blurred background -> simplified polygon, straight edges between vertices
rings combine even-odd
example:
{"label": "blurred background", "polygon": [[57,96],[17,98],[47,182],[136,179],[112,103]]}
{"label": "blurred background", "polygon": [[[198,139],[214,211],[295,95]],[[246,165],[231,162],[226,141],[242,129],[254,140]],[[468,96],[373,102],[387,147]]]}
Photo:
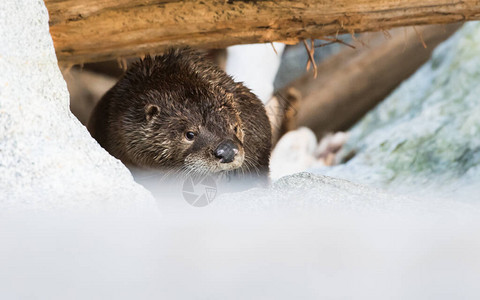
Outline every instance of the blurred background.
{"label": "blurred background", "polygon": [[[273,145],[277,143],[286,132],[301,130],[295,133],[295,143],[288,139],[280,143],[272,158],[272,178],[275,179],[315,167],[330,166],[343,162],[335,156],[347,139],[346,133],[349,129],[427,61],[438,44],[450,37],[462,24],[432,25],[398,28],[383,32],[341,35],[334,39],[318,40],[306,40],[295,45],[277,43],[257,44],[233,46],[225,49],[204,50],[210,60],[222,68],[237,81],[241,81],[257,95],[266,106],[273,129]],[[106,91],[112,87],[136,58],[128,58],[73,66],[62,71],[70,93],[70,107],[75,116],[85,125],[92,109]],[[350,159],[353,153],[343,160]]]}

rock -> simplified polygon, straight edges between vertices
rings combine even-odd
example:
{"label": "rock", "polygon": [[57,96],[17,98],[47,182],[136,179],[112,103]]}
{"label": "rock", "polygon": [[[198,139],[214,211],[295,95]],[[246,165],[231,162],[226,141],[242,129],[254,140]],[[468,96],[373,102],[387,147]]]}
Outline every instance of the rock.
{"label": "rock", "polygon": [[452,199],[443,199],[425,196],[420,197],[397,195],[346,180],[321,175],[317,175],[307,172],[303,172],[283,177],[277,181],[268,189],[254,189],[241,193],[220,195],[214,202],[213,207],[221,210],[250,212],[254,211],[266,213],[279,211],[289,213],[296,212],[321,212],[327,209],[334,212],[377,213],[388,215],[421,216],[442,214],[446,212],[450,215],[465,216],[480,212],[478,205],[474,206],[468,203],[460,203]]}
{"label": "rock", "polygon": [[304,171],[310,167],[315,163],[314,153],[317,145],[317,140],[315,135],[309,128],[304,127],[297,130],[288,132],[279,140],[271,154],[270,167],[270,175],[272,180],[276,180],[284,176]]}
{"label": "rock", "polygon": [[[292,175],[286,176],[276,181],[270,189],[254,189],[241,193],[221,195],[215,203],[216,207],[239,210],[270,210],[274,211],[279,209],[294,210],[298,209],[308,211],[312,209],[330,207],[341,207],[349,209],[367,208],[379,201],[386,203],[390,202],[394,197],[377,190],[359,185],[345,180],[332,178],[330,177],[303,172]],[[353,206],[351,202],[356,202]]]}
{"label": "rock", "polygon": [[355,157],[344,165],[329,169],[316,169],[315,172],[342,178],[391,190],[410,193],[431,192],[458,196],[459,190],[470,198],[472,189],[478,191],[480,179],[480,108],[480,43],[480,23],[473,22],[467,24],[451,38],[436,49],[430,61],[426,64],[351,130],[349,140],[340,154],[340,159],[355,153]]}
{"label": "rock", "polygon": [[317,168],[325,166],[332,166],[335,162],[335,156],[347,139],[347,134],[340,132],[325,135],[317,146],[317,139],[312,130],[306,127],[302,127],[295,130],[290,131],[283,136],[276,145],[271,155],[270,166],[270,176],[272,180],[276,180],[284,176],[291,175],[300,172],[304,172],[312,168]]}
{"label": "rock", "polygon": [[0,205],[2,212],[7,208],[34,209],[111,209],[116,210],[122,207],[156,209],[154,200],[145,189],[134,183],[129,172],[120,162],[109,155],[92,139],[86,129],[69,111],[69,97],[67,89],[58,67],[52,40],[49,33],[48,14],[42,1],[19,1],[0,1],[0,102]]}

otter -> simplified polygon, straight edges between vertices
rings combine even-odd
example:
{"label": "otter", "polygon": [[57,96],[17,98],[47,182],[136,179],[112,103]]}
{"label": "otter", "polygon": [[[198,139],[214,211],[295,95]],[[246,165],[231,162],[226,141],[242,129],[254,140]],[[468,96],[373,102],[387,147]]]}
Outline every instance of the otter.
{"label": "otter", "polygon": [[208,60],[201,52],[189,48],[169,49],[165,54],[153,57],[147,56],[131,65],[121,79],[104,95],[94,109],[87,126],[91,134],[105,150],[128,166],[149,169],[159,169],[186,175],[228,174],[230,178],[249,178],[263,185],[268,183],[269,163],[271,148],[271,127],[263,104],[252,92],[241,83],[235,81],[221,69]]}

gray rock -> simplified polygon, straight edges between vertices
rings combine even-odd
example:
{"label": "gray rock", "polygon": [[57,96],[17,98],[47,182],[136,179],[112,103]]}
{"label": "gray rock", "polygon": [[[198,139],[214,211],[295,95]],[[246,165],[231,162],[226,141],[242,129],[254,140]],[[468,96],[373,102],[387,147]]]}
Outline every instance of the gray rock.
{"label": "gray rock", "polygon": [[223,194],[215,201],[213,206],[217,209],[232,211],[245,211],[270,212],[274,211],[291,213],[295,211],[304,213],[315,211],[319,212],[327,210],[338,212],[375,213],[401,215],[413,215],[420,216],[441,214],[447,212],[450,216],[455,215],[460,217],[480,212],[480,206],[469,203],[459,202],[452,199],[446,199],[425,196],[419,197],[392,194],[375,188],[332,177],[304,172],[284,177],[277,181],[268,189],[253,189],[245,192],[233,194]]}
{"label": "gray rock", "polygon": [[479,191],[480,167],[480,23],[474,22],[467,24],[451,38],[436,49],[430,61],[405,82],[382,103],[351,130],[350,137],[341,154],[344,158],[354,151],[356,156],[346,164],[332,169],[316,169],[317,172],[347,179],[357,182],[401,192],[448,194],[458,196],[459,191],[471,198],[471,191]]}
{"label": "gray rock", "polygon": [[134,183],[129,172],[120,162],[109,155],[92,139],[86,129],[69,111],[69,97],[65,82],[59,70],[51,37],[49,33],[48,14],[42,1],[19,1],[0,1],[0,174],[0,206],[2,210],[7,208],[46,209],[59,209],[96,208],[118,209],[124,206],[155,209],[155,204],[150,194],[140,186]]}

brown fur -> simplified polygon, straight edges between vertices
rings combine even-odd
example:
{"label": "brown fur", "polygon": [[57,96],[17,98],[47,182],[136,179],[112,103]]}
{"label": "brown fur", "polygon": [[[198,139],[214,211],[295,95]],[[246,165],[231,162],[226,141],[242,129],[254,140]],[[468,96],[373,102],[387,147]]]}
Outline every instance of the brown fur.
{"label": "brown fur", "polygon": [[[192,174],[227,173],[264,179],[268,176],[271,145],[271,128],[263,105],[259,99],[245,87],[241,83],[237,83],[223,71],[209,62],[199,52],[189,49],[172,49],[165,54],[154,58],[148,57],[132,65],[121,80],[104,95],[94,110],[88,124],[88,128],[93,137],[109,152],[126,164],[144,168],[155,168]],[[230,164],[220,164],[213,154],[214,149],[225,139],[232,140],[239,150],[235,160]],[[190,141],[184,137],[188,130],[196,133],[195,139]]]}

